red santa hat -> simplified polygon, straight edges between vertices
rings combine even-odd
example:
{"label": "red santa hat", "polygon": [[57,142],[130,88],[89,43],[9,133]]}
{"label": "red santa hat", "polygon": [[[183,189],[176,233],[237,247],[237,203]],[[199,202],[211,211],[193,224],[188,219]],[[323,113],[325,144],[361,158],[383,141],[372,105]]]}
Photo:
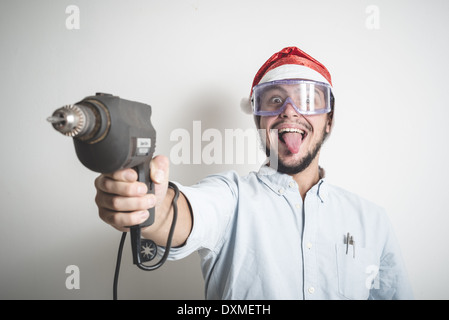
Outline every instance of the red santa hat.
{"label": "red santa hat", "polygon": [[287,47],[274,54],[264,63],[255,76],[251,89],[250,98],[244,98],[241,103],[242,110],[248,113],[252,113],[250,100],[251,98],[253,87],[259,84],[271,81],[289,79],[306,79],[326,83],[332,87],[331,75],[324,65],[303,51],[296,47]]}

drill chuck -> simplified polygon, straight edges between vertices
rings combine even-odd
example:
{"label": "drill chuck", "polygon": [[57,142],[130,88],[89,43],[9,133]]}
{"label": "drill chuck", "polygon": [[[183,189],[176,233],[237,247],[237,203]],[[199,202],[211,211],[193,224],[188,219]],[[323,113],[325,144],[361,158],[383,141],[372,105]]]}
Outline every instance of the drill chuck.
{"label": "drill chuck", "polygon": [[67,136],[74,137],[82,136],[92,130],[92,125],[95,120],[91,112],[84,106],[74,104],[76,105],[67,105],[58,109],[54,112],[52,116],[47,118],[47,121],[51,122],[54,128],[58,131]]}
{"label": "drill chuck", "polygon": [[81,141],[90,144],[94,144],[104,139],[108,133],[111,123],[110,113],[105,103],[109,103],[111,99],[118,98],[107,94],[98,94],[95,96],[89,97],[77,103],[64,106],[54,111],[51,117],[46,118],[53,126],[56,130],[69,137],[74,137],[77,141]]}

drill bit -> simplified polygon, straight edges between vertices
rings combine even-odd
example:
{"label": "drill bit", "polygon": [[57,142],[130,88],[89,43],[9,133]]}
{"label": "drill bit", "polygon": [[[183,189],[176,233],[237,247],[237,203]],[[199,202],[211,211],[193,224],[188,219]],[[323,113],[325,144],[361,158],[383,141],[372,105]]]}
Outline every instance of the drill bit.
{"label": "drill bit", "polygon": [[47,121],[53,124],[57,124],[62,122],[65,121],[64,118],[55,116],[52,116],[47,118]]}

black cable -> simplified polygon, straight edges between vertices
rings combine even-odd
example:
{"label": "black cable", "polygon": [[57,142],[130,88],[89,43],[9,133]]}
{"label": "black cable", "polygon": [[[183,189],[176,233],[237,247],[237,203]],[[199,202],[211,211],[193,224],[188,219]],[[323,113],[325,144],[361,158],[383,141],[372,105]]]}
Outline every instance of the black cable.
{"label": "black cable", "polygon": [[121,259],[124,243],[126,238],[127,232],[123,232],[121,238],[120,242],[119,247],[117,258],[116,267],[114,276],[113,289],[113,300],[117,300],[117,292],[119,273],[120,269]]}
{"label": "black cable", "polygon": [[[137,251],[138,261],[137,266],[143,270],[150,271],[155,270],[162,266],[165,262],[169,254],[170,250],[178,213],[177,202],[179,195],[179,190],[175,184],[169,181],[169,187],[173,189],[176,192],[172,201],[173,211],[173,215],[171,227],[168,235],[164,254],[158,263],[151,266],[147,266],[140,262],[140,255]],[[127,232],[123,232],[121,238],[118,251],[116,266],[114,277],[113,288],[113,299],[117,301],[117,295],[118,281],[122,254]],[[131,228],[132,232],[137,232],[136,236],[140,238],[140,227],[137,228],[132,229]],[[141,249],[137,247],[133,250],[138,250]]]}

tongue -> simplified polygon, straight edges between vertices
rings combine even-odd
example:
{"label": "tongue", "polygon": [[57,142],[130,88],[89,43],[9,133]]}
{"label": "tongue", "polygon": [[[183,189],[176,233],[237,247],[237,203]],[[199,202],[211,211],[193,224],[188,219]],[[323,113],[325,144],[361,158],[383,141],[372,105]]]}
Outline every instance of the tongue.
{"label": "tongue", "polygon": [[297,133],[284,133],[282,137],[287,147],[291,153],[295,154],[299,152],[299,149],[302,142],[302,138],[301,134]]}

